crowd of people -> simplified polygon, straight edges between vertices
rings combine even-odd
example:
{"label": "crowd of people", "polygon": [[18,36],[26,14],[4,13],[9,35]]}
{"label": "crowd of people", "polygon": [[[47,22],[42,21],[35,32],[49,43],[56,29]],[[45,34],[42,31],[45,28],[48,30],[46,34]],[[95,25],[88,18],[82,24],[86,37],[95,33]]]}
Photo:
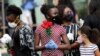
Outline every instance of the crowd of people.
{"label": "crowd of people", "polygon": [[[100,23],[99,25],[100,19],[99,20],[100,16],[100,0],[91,0],[89,6],[89,15],[86,15],[88,16],[84,18],[84,22],[80,28],[80,26],[77,22],[77,14],[75,10],[73,8],[75,7],[68,5],[70,4],[61,4],[57,6],[53,5],[44,4],[42,5],[40,10],[41,12],[45,17],[45,19],[41,25],[36,27],[35,31],[32,30],[32,26],[29,25],[24,23],[20,18],[21,18],[20,15],[22,14],[22,10],[14,5],[12,5],[8,6],[6,16],[8,18],[6,18],[8,25],[11,29],[14,29],[12,35],[12,36],[9,36],[8,40],[11,37],[11,39],[7,43],[9,42],[13,42],[12,43],[11,47],[8,43],[9,49],[8,47],[8,51],[7,49],[8,53],[12,54],[12,56],[40,56],[36,53],[39,51],[41,51],[41,56],[100,56]],[[2,37],[0,40],[1,43],[6,39]],[[8,37],[7,35],[6,37]],[[6,43],[6,40],[5,42]]]}

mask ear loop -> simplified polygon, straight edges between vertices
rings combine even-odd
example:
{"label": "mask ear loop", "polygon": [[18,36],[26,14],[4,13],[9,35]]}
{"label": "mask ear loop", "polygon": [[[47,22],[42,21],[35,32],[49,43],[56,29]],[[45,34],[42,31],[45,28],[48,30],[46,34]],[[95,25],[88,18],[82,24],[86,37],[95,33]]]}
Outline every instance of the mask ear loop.
{"label": "mask ear loop", "polygon": [[17,18],[19,18],[19,16],[17,16],[15,21],[14,21],[15,23],[18,19],[19,20],[17,24],[21,21]]}
{"label": "mask ear loop", "polygon": [[15,21],[13,22],[16,22],[18,20],[19,16],[17,16]]}
{"label": "mask ear loop", "polygon": [[68,33],[71,33],[71,26],[70,24]]}

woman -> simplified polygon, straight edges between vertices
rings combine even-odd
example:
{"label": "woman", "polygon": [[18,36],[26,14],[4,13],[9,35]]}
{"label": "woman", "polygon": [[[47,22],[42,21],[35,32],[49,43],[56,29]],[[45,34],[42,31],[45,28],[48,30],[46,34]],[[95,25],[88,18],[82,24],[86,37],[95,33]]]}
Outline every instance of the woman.
{"label": "woman", "polygon": [[[73,44],[77,39],[77,31],[79,27],[78,24],[73,23],[72,21],[74,18],[73,12],[69,6],[65,5],[61,5],[57,8],[59,8],[59,14],[61,19],[62,17],[62,26],[66,29],[66,33],[70,41],[70,44]],[[67,55],[68,56],[73,56],[71,55],[75,56],[79,56],[79,50],[80,49],[76,48],[74,49],[73,49],[69,51],[65,51],[65,56]]]}
{"label": "woman", "polygon": [[74,7],[72,0],[59,0],[58,2],[58,6],[62,5],[66,5],[70,7],[69,8],[73,11],[74,19],[71,21],[74,23],[78,23],[78,15]]}
{"label": "woman", "polygon": [[[41,12],[43,13],[46,18],[47,21],[44,21],[42,25],[38,27],[37,28],[35,32],[35,50],[39,51],[40,49],[42,52],[42,56],[63,56],[63,50],[71,48],[70,47],[70,45],[68,40],[66,36],[65,30],[62,26],[58,25],[56,19],[57,21],[58,15],[58,10],[55,6],[51,5],[43,5],[41,8]],[[61,44],[61,37],[64,42],[64,44]],[[39,46],[40,40],[41,42],[41,46]],[[50,27],[49,28],[47,27],[49,23]]]}
{"label": "woman", "polygon": [[9,27],[14,28],[15,28],[15,29],[12,36],[13,43],[13,47],[11,48],[12,52],[12,55],[15,56],[31,56],[32,51],[33,53],[33,47],[34,49],[33,44],[33,32],[31,28],[27,25],[23,23],[20,19],[20,14],[22,14],[22,13],[21,9],[13,5],[9,5],[11,6],[8,6],[7,11],[7,19]]}

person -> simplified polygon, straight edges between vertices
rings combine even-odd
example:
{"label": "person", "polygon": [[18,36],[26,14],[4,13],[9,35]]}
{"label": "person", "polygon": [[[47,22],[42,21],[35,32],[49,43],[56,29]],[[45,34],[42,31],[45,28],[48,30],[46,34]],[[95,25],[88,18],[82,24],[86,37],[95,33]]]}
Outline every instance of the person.
{"label": "person", "polygon": [[[35,50],[37,51],[41,50],[39,51],[42,51],[42,54],[40,55],[45,56],[63,56],[63,50],[68,49],[70,49],[70,45],[68,39],[66,35],[65,29],[61,26],[58,24],[56,24],[58,23],[54,21],[57,20],[58,16],[58,10],[56,6],[52,5],[50,5],[44,4],[43,6],[42,4],[41,11],[44,15],[46,17],[46,21],[43,22],[43,24],[37,27],[35,33]],[[64,43],[65,44],[61,44],[61,37],[62,39]],[[39,44],[41,40],[41,47]]]}
{"label": "person", "polygon": [[[100,15],[99,17],[100,13],[100,0],[91,0],[89,6],[89,15],[88,16],[84,18],[84,24],[82,25],[86,25],[91,27],[92,28],[97,28],[100,32],[100,23],[99,25],[100,21]],[[100,50],[100,43],[97,44],[99,48]]]}
{"label": "person", "polygon": [[[79,27],[78,24],[73,23],[72,20],[73,18],[74,20],[74,17],[73,12],[69,6],[65,5],[61,5],[57,8],[59,9],[59,14],[62,19],[62,26],[66,29],[66,33],[68,37],[69,41],[70,39],[70,44],[72,44],[76,41],[78,36],[77,33]],[[65,56],[67,55],[68,56],[74,56],[72,55],[77,56],[79,56],[79,49],[77,48],[75,49],[73,49],[69,51],[65,51],[64,54],[65,52]]]}
{"label": "person", "polygon": [[78,39],[79,42],[81,38],[81,40],[83,41],[81,43],[80,46],[79,50],[80,48],[80,56],[100,56],[100,54],[98,46],[95,44],[98,43],[99,40],[100,42],[99,37],[100,35],[98,29],[94,28],[92,29],[88,26],[82,26],[78,31],[79,38],[78,36],[79,39],[80,37],[79,41]]}
{"label": "person", "polygon": [[33,36],[33,32],[31,28],[26,24],[21,21],[20,18],[20,14],[22,14],[22,13],[21,9],[15,6],[15,5],[12,5],[8,6],[8,7],[6,11],[8,12],[6,12],[8,24],[10,26],[8,27],[15,28],[13,33],[12,36],[13,46],[11,47],[12,48],[7,50],[11,51],[10,50],[12,51],[12,56],[33,56],[31,55],[34,51],[33,52],[34,46],[34,44],[33,46],[34,42],[33,40],[34,40]]}
{"label": "person", "polygon": [[75,11],[77,10],[75,9],[71,0],[59,0],[58,2],[58,6],[62,5],[66,5],[70,7],[69,8],[73,11],[74,19],[71,21],[74,23],[78,23],[78,18],[79,20],[78,15],[79,14]]}

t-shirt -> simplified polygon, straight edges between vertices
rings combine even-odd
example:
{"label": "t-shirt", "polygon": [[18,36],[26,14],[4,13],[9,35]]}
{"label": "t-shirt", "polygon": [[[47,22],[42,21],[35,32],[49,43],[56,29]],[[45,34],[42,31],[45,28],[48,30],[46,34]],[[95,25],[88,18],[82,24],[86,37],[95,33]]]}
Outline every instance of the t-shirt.
{"label": "t-shirt", "polygon": [[99,47],[95,44],[92,44],[87,47],[84,47],[83,44],[80,46],[80,56],[95,56],[95,52],[98,48]]}

